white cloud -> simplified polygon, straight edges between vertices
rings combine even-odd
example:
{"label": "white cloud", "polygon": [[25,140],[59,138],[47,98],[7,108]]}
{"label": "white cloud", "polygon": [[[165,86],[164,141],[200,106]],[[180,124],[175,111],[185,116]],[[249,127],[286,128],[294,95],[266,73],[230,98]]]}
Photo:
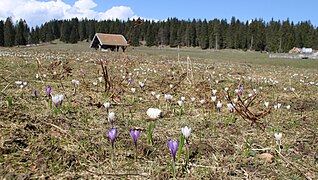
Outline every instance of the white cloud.
{"label": "white cloud", "polygon": [[92,0],[78,0],[72,5],[64,3],[62,0],[53,0],[45,2],[37,0],[0,0],[0,19],[4,20],[8,17],[11,16],[13,19],[15,21],[21,18],[27,21],[28,25],[32,26],[39,25],[50,20],[55,19],[70,19],[74,17],[78,17],[79,19],[84,18],[101,20],[104,19],[116,19],[116,18],[124,20],[136,17],[136,16],[131,8],[126,6],[116,6],[104,12],[99,12],[92,9],[98,5]]}
{"label": "white cloud", "polygon": [[117,19],[115,18],[122,19],[126,19],[130,17],[131,18],[134,14],[134,13],[130,7],[122,6],[115,6],[117,7],[112,7],[112,8],[103,13],[99,13],[99,17],[102,19]]}

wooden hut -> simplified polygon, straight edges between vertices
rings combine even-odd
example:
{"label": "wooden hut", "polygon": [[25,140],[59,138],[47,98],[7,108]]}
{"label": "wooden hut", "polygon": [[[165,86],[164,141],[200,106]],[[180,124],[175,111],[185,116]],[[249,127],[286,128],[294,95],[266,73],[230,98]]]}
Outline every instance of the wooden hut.
{"label": "wooden hut", "polygon": [[124,52],[126,48],[127,48],[129,44],[128,45],[127,41],[123,35],[119,34],[112,34],[96,33],[93,38],[90,45],[90,48],[93,48],[103,50],[109,49],[112,51],[118,51],[120,47]]}

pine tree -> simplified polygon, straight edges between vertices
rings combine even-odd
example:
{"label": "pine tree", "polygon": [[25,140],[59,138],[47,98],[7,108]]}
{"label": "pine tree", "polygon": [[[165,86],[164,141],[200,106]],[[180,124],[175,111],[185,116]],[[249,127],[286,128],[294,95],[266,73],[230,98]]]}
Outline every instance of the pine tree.
{"label": "pine tree", "polygon": [[79,39],[78,26],[79,23],[77,18],[73,18],[71,21],[71,29],[69,42],[72,43],[77,43]]}
{"label": "pine tree", "polygon": [[24,27],[24,22],[21,18],[17,24],[16,23],[15,32],[15,45],[26,45],[26,38],[24,36],[24,31],[25,33],[24,29],[25,25]]}
{"label": "pine tree", "polygon": [[30,37],[30,43],[33,44],[38,44],[39,42],[39,28],[37,25],[35,30],[33,27],[31,28]]}
{"label": "pine tree", "polygon": [[4,21],[0,20],[0,46],[4,46]]}
{"label": "pine tree", "polygon": [[155,44],[155,35],[153,31],[154,28],[153,27],[154,25],[153,24],[149,24],[147,30],[146,41],[146,45],[149,46],[154,46]]}
{"label": "pine tree", "polygon": [[174,47],[178,46],[177,38],[178,24],[178,20],[175,18],[174,18],[170,20],[170,36],[169,43],[170,47]]}
{"label": "pine tree", "polygon": [[201,30],[200,43],[200,47],[203,49],[207,49],[209,46],[208,29],[208,26],[207,21],[205,18],[204,21],[202,23]]}
{"label": "pine tree", "polygon": [[82,41],[88,38],[87,37],[86,31],[87,33],[86,29],[86,25],[87,19],[83,20],[79,23],[79,40]]}
{"label": "pine tree", "polygon": [[4,31],[4,46],[7,47],[12,47],[14,44],[14,38],[15,36],[14,31],[14,27],[12,21],[10,17],[8,17],[5,22]]}
{"label": "pine tree", "polygon": [[70,42],[71,26],[69,21],[68,20],[64,20],[61,26],[61,35],[60,40],[63,42],[68,43]]}
{"label": "pine tree", "polygon": [[169,27],[168,23],[164,22],[160,22],[159,25],[158,36],[158,40],[160,45],[164,45],[165,46],[169,44]]}

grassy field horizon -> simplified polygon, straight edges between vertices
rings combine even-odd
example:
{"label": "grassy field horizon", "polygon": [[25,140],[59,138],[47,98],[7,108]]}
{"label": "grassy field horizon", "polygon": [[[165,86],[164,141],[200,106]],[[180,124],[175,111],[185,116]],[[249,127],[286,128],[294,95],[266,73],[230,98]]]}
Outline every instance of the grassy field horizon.
{"label": "grassy field horizon", "polygon": [[[89,43],[65,44],[58,41],[32,47],[0,48],[0,179],[172,179],[316,179],[318,175],[318,120],[318,69],[317,60],[289,59],[270,59],[266,53],[236,50],[203,50],[196,48],[142,47],[129,47],[127,52],[103,52],[89,49]],[[178,141],[175,154],[171,153],[173,148],[169,140]],[[149,112],[149,108],[157,108],[161,113]],[[185,126],[191,128],[191,132],[184,133]]]}

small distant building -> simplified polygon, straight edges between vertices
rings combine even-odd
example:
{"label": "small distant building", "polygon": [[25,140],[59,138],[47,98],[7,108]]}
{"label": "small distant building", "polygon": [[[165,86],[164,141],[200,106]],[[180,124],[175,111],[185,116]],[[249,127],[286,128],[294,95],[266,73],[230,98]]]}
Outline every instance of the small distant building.
{"label": "small distant building", "polygon": [[93,38],[90,45],[90,48],[100,49],[101,50],[105,50],[109,49],[112,51],[118,51],[120,47],[121,49],[122,47],[123,53],[125,50],[129,45],[127,42],[127,41],[123,35],[119,34],[112,34],[96,33]]}
{"label": "small distant building", "polygon": [[313,51],[313,49],[311,48],[307,48],[303,47],[301,51],[303,53],[312,53]]}
{"label": "small distant building", "polygon": [[292,54],[297,54],[301,53],[301,49],[296,47],[294,47],[288,52]]}

